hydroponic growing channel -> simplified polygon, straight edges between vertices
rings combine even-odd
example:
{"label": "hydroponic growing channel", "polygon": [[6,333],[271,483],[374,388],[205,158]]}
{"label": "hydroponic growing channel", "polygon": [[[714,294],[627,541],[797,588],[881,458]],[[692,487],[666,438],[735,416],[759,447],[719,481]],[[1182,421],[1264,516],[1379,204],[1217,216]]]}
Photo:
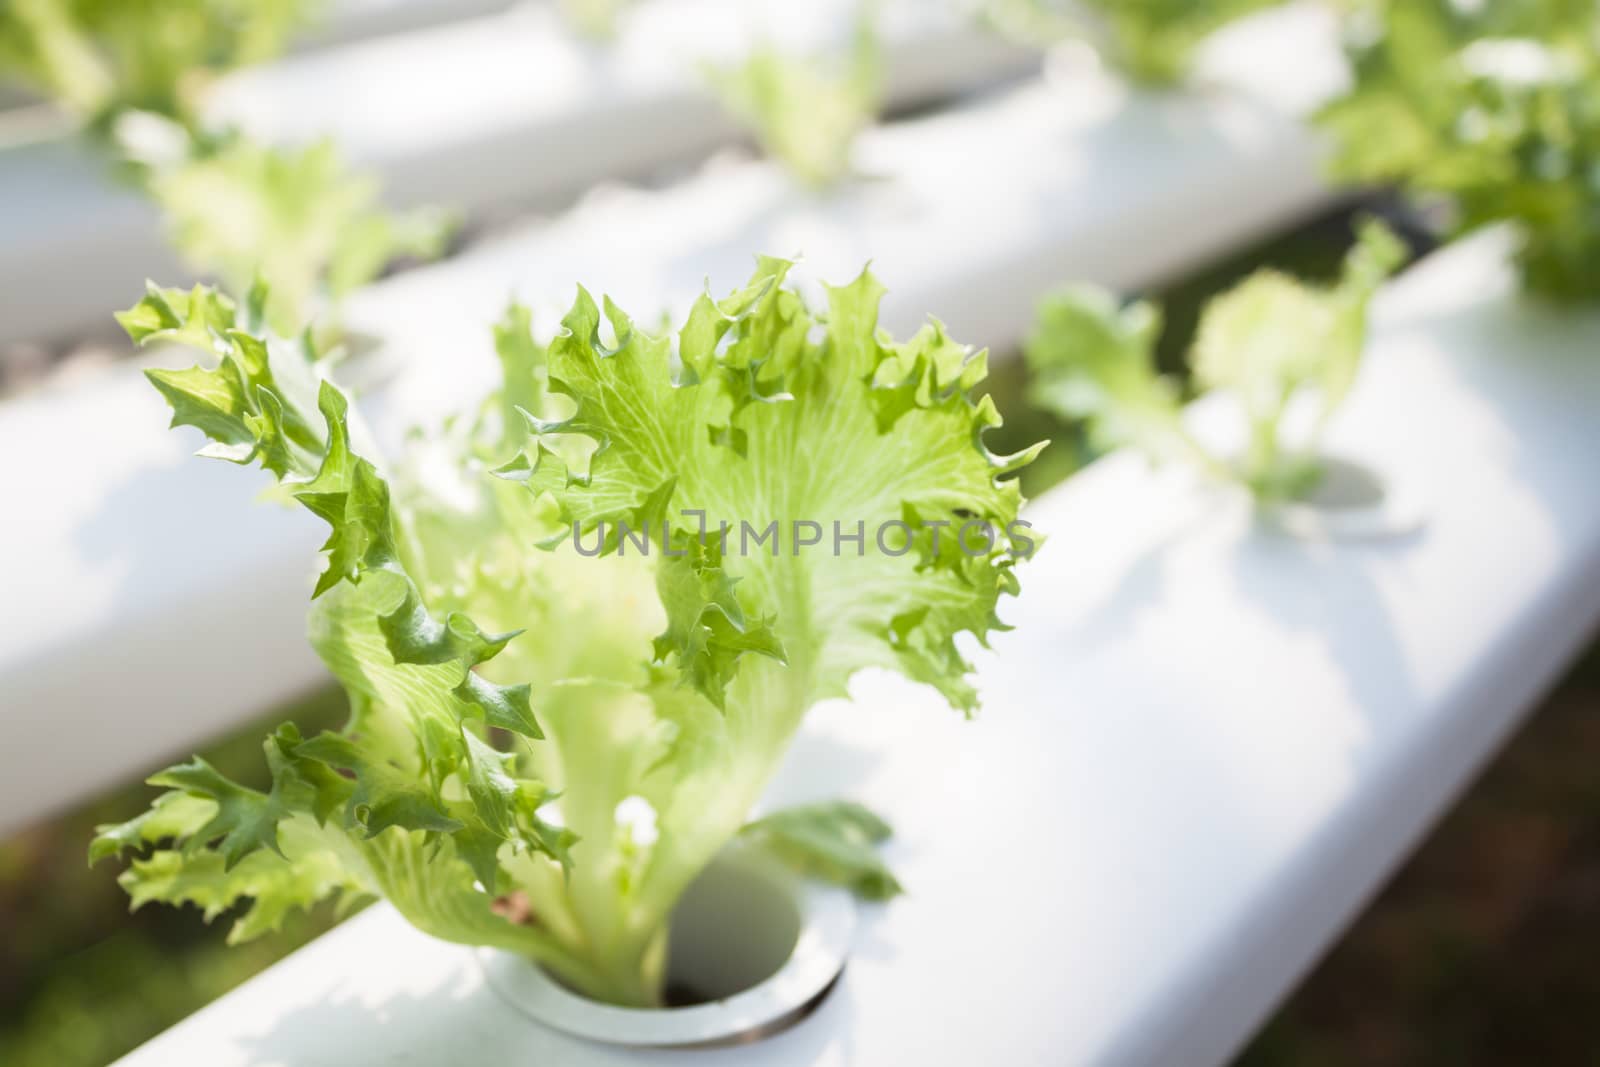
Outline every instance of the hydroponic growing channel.
{"label": "hydroponic growing channel", "polygon": [[[1311,4],[1216,5],[1186,21],[1151,6],[824,4],[802,13],[673,0],[343,15],[312,49],[302,28],[252,51],[249,20],[219,0],[192,0],[192,24],[220,35],[200,66],[152,64],[138,26],[28,0],[0,57],[63,109],[49,139],[0,149],[0,178],[30,210],[6,213],[0,339],[76,344],[118,308],[130,351],[105,367],[0,400],[0,496],[28,504],[0,556],[0,684],[12,763],[0,787],[0,826],[21,828],[139,772],[166,792],[83,843],[140,905],[187,904],[232,918],[234,938],[269,936],[288,912],[334,896],[371,907],[120,1061],[126,1064],[563,1062],[1218,1064],[1232,1056],[1576,655],[1600,619],[1600,363],[1578,163],[1590,130],[1596,21],[1378,4],[1351,17]],[[1420,256],[1384,223],[1364,219],[1340,273],[1321,284],[1259,272],[1206,305],[1184,367],[1156,367],[1159,308],[1125,300],[1358,195],[1329,173],[1394,182],[1427,199],[1405,226],[1464,236]],[[349,723],[265,736],[261,790],[183,752],[331,678],[349,695]],[[1027,503],[1015,480],[1045,444],[1000,456],[992,432],[1026,396],[1105,456]],[[1428,152],[1379,157],[1351,147],[1402,109]],[[1024,356],[1028,387],[986,392],[986,363]],[[1464,144],[1438,117],[1466,99],[1482,125]],[[303,144],[322,135],[345,162],[317,171]],[[441,229],[413,242],[409,211],[425,204]],[[1437,95],[1416,63],[1454,72]]]}

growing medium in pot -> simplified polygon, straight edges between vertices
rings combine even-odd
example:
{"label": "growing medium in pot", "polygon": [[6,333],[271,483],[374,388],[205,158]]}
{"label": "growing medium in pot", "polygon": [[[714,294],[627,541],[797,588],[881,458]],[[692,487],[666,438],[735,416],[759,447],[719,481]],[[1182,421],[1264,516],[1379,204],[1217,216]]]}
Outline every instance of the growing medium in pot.
{"label": "growing medium in pot", "polygon": [[963,713],[977,706],[957,637],[998,629],[997,602],[1018,589],[1014,565],[1033,548],[1013,473],[1039,451],[996,458],[980,439],[1000,419],[980,389],[986,358],[952,341],[935,321],[901,344],[878,330],[879,284],[866,273],[812,310],[786,281],[790,263],[763,258],[750,284],[720,301],[702,295],[676,333],[652,334],[582,291],[549,344],[535,341],[527,310],[513,305],[494,333],[504,379],[499,391],[392,460],[379,456],[307,342],[275,339],[262,330],[260,289],[239,305],[213,290],[152,291],[121,320],[137,342],[178,342],[204,352],[200,367],[149,374],[176,416],[211,439],[203,454],[267,469],[279,492],[330,525],[310,616],[310,641],[351,697],[346,728],[308,738],[287,723],[265,740],[271,790],[246,790],[197,759],[152,778],[167,790],[144,815],[100,831],[91,858],[136,851],[121,880],[134,901],[194,902],[213,915],[249,898],[230,935],[241,940],[274,929],[286,912],[332,895],[384,897],[419,928],[442,939],[523,953],[590,998],[637,1007],[661,1003],[667,919],[685,886],[740,833],[808,871],[881,898],[899,889],[873,850],[888,826],[851,803],[827,804],[746,820],[806,711],[866,667],[886,668],[936,688]]}

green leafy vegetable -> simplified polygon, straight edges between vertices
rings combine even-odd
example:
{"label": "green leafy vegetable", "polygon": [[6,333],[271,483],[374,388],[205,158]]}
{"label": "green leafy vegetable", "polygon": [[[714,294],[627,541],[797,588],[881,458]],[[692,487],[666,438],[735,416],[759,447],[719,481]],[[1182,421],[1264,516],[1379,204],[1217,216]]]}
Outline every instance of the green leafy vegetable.
{"label": "green leafy vegetable", "polygon": [[[1193,356],[1194,375],[1201,388],[1234,394],[1247,421],[1246,449],[1239,456],[1216,456],[1189,433],[1183,421],[1180,388],[1156,372],[1152,353],[1161,327],[1159,311],[1142,300],[1121,308],[1112,294],[1089,288],[1068,289],[1046,299],[1026,349],[1033,402],[1070,419],[1085,419],[1097,447],[1108,449],[1132,443],[1157,459],[1190,458],[1219,478],[1239,480],[1262,502],[1299,498],[1315,487],[1322,473],[1316,450],[1324,430],[1356,378],[1364,345],[1368,304],[1379,286],[1404,260],[1404,245],[1379,222],[1365,223],[1335,288],[1318,289],[1272,271],[1260,272],[1211,303],[1203,313]],[[1309,401],[1315,406],[1307,431],[1291,442],[1286,420],[1292,405]]]}
{"label": "green leafy vegetable", "polygon": [[[212,914],[247,896],[255,900],[236,936],[267,930],[288,910],[328,894],[385,896],[417,926],[441,938],[520,951],[595,998],[628,1005],[660,1002],[667,920],[682,890],[739,831],[806,711],[866,667],[884,667],[935,687],[963,712],[977,705],[956,635],[986,639],[1002,595],[1016,592],[1015,562],[1031,549],[1013,473],[1039,451],[997,458],[979,440],[1000,418],[978,389],[987,364],[932,323],[901,344],[876,328],[881,289],[870,274],[828,292],[826,311],[812,311],[785,282],[789,263],[763,258],[748,286],[719,301],[704,295],[675,334],[652,334],[582,290],[552,342],[535,341],[526,309],[513,306],[495,333],[505,385],[391,465],[373,453],[342,394],[322,380],[308,341],[284,342],[261,332],[267,297],[258,288],[241,307],[212,291],[152,291],[121,319],[139,343],[173,341],[204,349],[208,365],[150,376],[183,424],[207,435],[206,455],[265,467],[288,494],[331,527],[309,623],[313,645],[351,696],[348,728],[304,740],[288,725],[266,742],[275,785],[265,794],[234,787],[200,763],[182,765],[152,780],[171,789],[148,814],[101,831],[92,858],[155,845],[121,877],[135,900],[194,901]],[[881,898],[899,887],[872,852],[889,827],[855,805],[833,805],[771,815],[744,831],[803,869]]]}
{"label": "green leafy vegetable", "polygon": [[1324,108],[1320,121],[1335,135],[1337,176],[1369,182],[1401,182],[1416,193],[1442,198],[1454,208],[1456,229],[1466,231],[1494,222],[1513,222],[1521,235],[1520,262],[1529,289],[1557,299],[1594,299],[1600,272],[1600,14],[1590,0],[1507,0],[1475,4],[1438,0],[1350,0],[1345,35],[1355,77],[1350,91]]}
{"label": "green leafy vegetable", "polygon": [[753,130],[764,149],[808,186],[823,187],[841,180],[849,172],[853,139],[874,121],[882,98],[883,63],[876,25],[875,4],[867,3],[858,18],[848,56],[795,56],[763,43],[737,65],[707,68],[709,82],[728,110]]}
{"label": "green leafy vegetable", "polygon": [[1065,39],[1082,39],[1093,45],[1105,60],[1141,83],[1159,86],[1177,85],[1188,72],[1194,51],[1211,34],[1241,17],[1282,2],[1276,0],[1036,0],[991,0],[981,9],[992,24],[1021,39],[1052,43]]}

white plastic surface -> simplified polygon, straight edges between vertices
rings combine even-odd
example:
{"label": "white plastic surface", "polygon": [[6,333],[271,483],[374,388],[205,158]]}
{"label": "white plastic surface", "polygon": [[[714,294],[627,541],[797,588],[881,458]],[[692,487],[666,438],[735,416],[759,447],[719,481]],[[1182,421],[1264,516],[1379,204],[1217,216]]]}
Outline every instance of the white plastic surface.
{"label": "white plastic surface", "polygon": [[[800,197],[785,176],[763,163],[721,168],[659,194],[621,193],[595,200],[554,226],[532,228],[457,260],[408,273],[357,296],[347,310],[355,329],[392,339],[387,356],[409,371],[362,406],[385,441],[480,394],[495,371],[488,329],[515,291],[552,324],[579,280],[648,318],[653,309],[686,305],[707,278],[721,290],[744,282],[757,251],[805,252],[809,276],[847,281],[870,259],[890,287],[886,323],[904,333],[936,311],[962,340],[1007,351],[1030,326],[1035,299],[1048,287],[1073,278],[1133,287],[1175,273],[1325,201],[1308,136],[1272,109],[1220,93],[1198,99],[1134,97],[1104,82],[1082,79],[1018,90],[959,112],[876,131],[861,144],[861,160],[878,178],[830,197]],[[189,455],[200,443],[192,431],[168,432],[165,406],[132,366],[118,366],[83,386],[0,404],[0,498],[11,502],[0,575],[0,714],[9,760],[0,785],[0,833],[184,753],[207,738],[322,682],[325,676],[301,638],[320,531],[312,518],[258,503],[260,476]],[[158,358],[187,366],[190,356],[169,351]]]}
{"label": "white plastic surface", "polygon": [[[1400,281],[1381,299],[1371,361],[1332,437],[1341,453],[1381,463],[1427,488],[1428,526],[1411,541],[1361,546],[1315,545],[1260,534],[1248,516],[1127,454],[1111,457],[1036,502],[1029,515],[1051,538],[1022,575],[1024,594],[1001,613],[1018,627],[977,659],[984,714],[965,723],[929,692],[881,675],[857,679],[854,702],[817,708],[768,798],[775,804],[846,795],[882,810],[898,831],[889,855],[909,895],[865,912],[851,965],[818,1012],[787,1033],[746,1048],[696,1053],[692,1063],[735,1067],[873,1067],[890,1063],[1210,1067],[1225,1062],[1551,681],[1600,617],[1600,418],[1600,316],[1534,311],[1510,294],[1503,245],[1494,235],[1441,254]],[[288,959],[123,1060],[122,1067],[214,1066],[387,1067],[419,1063],[544,1063],[573,1067],[674,1067],[682,1053],[622,1050],[566,1038],[520,1018],[486,988],[471,951],[427,939],[380,905]]]}
{"label": "white plastic surface", "polygon": [[[641,0],[614,44],[598,46],[571,33],[551,2],[518,6],[497,14],[298,54],[230,78],[214,93],[216,114],[269,141],[299,143],[331,135],[352,164],[373,171],[394,204],[433,203],[468,216],[513,205],[549,206],[600,180],[645,177],[663,165],[692,162],[741,134],[702,83],[698,61],[734,58],[768,35],[794,48],[821,47],[847,28],[857,0]],[[103,160],[75,140],[57,138],[0,149],[0,343],[53,337],[108,322],[105,313],[148,276],[183,278],[152,206],[109,176]],[[1037,56],[988,35],[946,7],[901,0],[889,4],[884,43],[890,102],[902,106],[1037,69]]]}

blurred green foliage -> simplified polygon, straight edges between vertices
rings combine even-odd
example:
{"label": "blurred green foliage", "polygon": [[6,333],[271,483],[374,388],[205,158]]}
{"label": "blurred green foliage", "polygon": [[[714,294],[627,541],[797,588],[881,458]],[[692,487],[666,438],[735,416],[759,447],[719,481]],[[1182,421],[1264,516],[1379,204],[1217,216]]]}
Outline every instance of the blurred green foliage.
{"label": "blurred green foliage", "polygon": [[435,212],[392,214],[381,208],[376,181],[349,169],[329,142],[294,148],[258,146],[235,129],[213,125],[204,114],[206,90],[218,75],[272,57],[321,10],[327,0],[8,0],[0,6],[0,77],[48,98],[77,119],[106,155],[110,166],[139,185],[162,208],[170,239],[190,268],[243,292],[260,276],[272,282],[271,320],[280,333],[295,333],[311,317],[316,301],[336,299],[371,279],[399,257],[432,257],[442,251],[450,226]]}
{"label": "blurred green foliage", "polygon": [[1210,35],[1243,16],[1283,2],[1279,0],[988,0],[981,10],[998,29],[1018,39],[1046,44],[1072,39],[1086,40],[1108,63],[1141,84],[1162,87],[1179,84],[1189,71],[1196,48]]}
{"label": "blurred green foliage", "polygon": [[174,244],[192,266],[221,277],[235,291],[246,291],[257,276],[271,281],[267,318],[279,334],[294,335],[309,319],[316,301],[324,296],[336,301],[382,272],[396,257],[433,258],[444,249],[450,226],[440,213],[423,211],[394,215],[381,207],[377,180],[346,167],[333,143],[325,141],[302,147],[269,148],[231,133],[212,141],[175,165],[150,168],[147,189],[161,208]]}
{"label": "blurred green foliage", "polygon": [[1600,6],[1592,0],[1499,0],[1467,4],[1454,0],[1346,0],[1345,38],[1355,77],[1351,90],[1322,109],[1321,121],[1335,136],[1335,173],[1346,180],[1402,184],[1418,194],[1442,199],[1453,211],[1458,232],[1497,222],[1516,223],[1521,239],[1519,258],[1528,289],[1561,300],[1588,300],[1600,295]]}
{"label": "blurred green foliage", "polygon": [[851,164],[851,149],[856,136],[875,120],[883,98],[884,62],[878,35],[876,3],[866,2],[859,11],[846,55],[794,56],[771,44],[760,44],[743,60],[735,65],[709,67],[706,72],[709,83],[731,113],[751,129],[766,152],[781,163],[804,184],[817,189],[846,178]]}
{"label": "blurred green foliage", "polygon": [[[1298,499],[1316,487],[1323,475],[1319,441],[1358,375],[1366,345],[1368,307],[1373,296],[1408,256],[1404,245],[1382,222],[1366,221],[1335,285],[1310,284],[1278,270],[1261,269],[1205,306],[1191,354],[1190,374],[1201,390],[1227,392],[1239,400],[1247,445],[1237,456],[1218,452],[1191,433],[1185,422],[1181,392],[1170,377],[1155,373],[1154,349],[1161,330],[1160,305],[1145,299],[1124,303],[1118,294],[1096,286],[1069,285],[1051,292],[1040,303],[1036,324],[1024,347],[1025,362],[1033,376],[1028,399],[1065,417],[1085,419],[1096,447],[1134,446],[1156,462],[1175,459],[1192,463],[1219,481],[1243,484],[1261,503]],[[1317,412],[1310,426],[1293,433],[1284,426],[1289,408],[1299,402]]]}
{"label": "blurred green foliage", "polygon": [[148,111],[191,125],[196,124],[202,89],[215,75],[274,56],[293,32],[306,24],[319,0],[8,0],[0,9],[0,74],[64,106],[88,123],[104,125],[125,111]]}
{"label": "blurred green foliage", "polygon": [[[1383,218],[1404,235],[1417,252],[1430,242],[1390,200],[1370,198],[1349,203],[1302,224],[1293,231],[1258,242],[1185,277],[1141,294],[1162,306],[1164,314],[1155,357],[1156,368],[1184,383],[1186,396],[1193,396],[1191,368],[1184,362],[1198,331],[1201,310],[1212,298],[1226,292],[1260,269],[1269,268],[1309,281],[1326,284],[1336,280],[1345,256],[1355,239],[1356,219],[1366,214]],[[1007,423],[986,437],[991,449],[1002,455],[1044,438],[1053,443],[1021,474],[1024,494],[1030,498],[1067,477],[1098,454],[1083,420],[1069,420],[1032,405],[1027,396],[1030,379],[1021,360],[996,360],[991,371],[990,390]]]}

